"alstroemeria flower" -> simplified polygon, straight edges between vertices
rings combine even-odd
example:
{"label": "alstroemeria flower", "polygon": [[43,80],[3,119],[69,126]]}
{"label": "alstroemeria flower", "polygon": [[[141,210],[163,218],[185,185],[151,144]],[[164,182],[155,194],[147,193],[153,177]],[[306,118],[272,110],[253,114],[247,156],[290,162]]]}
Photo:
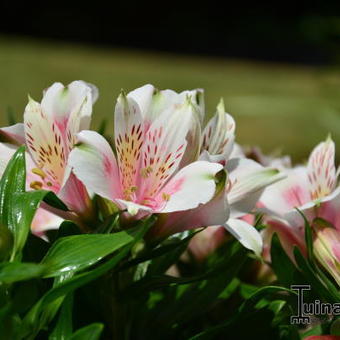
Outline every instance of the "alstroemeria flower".
{"label": "alstroemeria flower", "polygon": [[19,124],[1,129],[1,132],[11,140],[21,144],[25,143],[28,149],[27,166],[27,186],[29,190],[36,189],[44,189],[53,191],[66,203],[70,210],[84,217],[90,213],[90,199],[84,186],[71,172],[67,164],[69,154],[76,142],[76,134],[83,129],[89,127],[93,102],[97,96],[95,87],[81,81],[74,81],[66,87],[60,83],[55,83],[45,91],[41,103],[37,102],[30,98],[24,112],[24,124]]}
{"label": "alstroemeria flower", "polygon": [[[107,141],[98,133],[91,131],[83,131],[77,135],[81,145],[73,150],[70,155],[70,163],[76,176],[85,184],[88,189],[101,196],[114,202],[120,209],[127,210],[130,216],[137,218],[154,213],[167,214],[182,211],[187,211],[206,204],[215,196],[216,188],[216,175],[223,169],[222,165],[205,161],[192,162],[181,169],[180,165],[186,151],[188,142],[187,137],[192,127],[193,122],[199,113],[199,108],[194,97],[196,92],[186,92],[182,94],[177,94],[172,91],[156,91],[149,85],[126,95],[122,93],[118,98],[115,110],[115,140],[116,157]],[[221,210],[220,215],[225,218],[225,212]],[[165,231],[162,236],[169,233]]]}
{"label": "alstroemeria flower", "polygon": [[[45,230],[57,229],[64,219],[42,208],[39,208],[36,213],[32,222],[31,229],[34,234],[41,236]],[[2,176],[5,170],[8,163],[13,156],[16,150],[15,146],[5,143],[0,143],[0,177]],[[29,184],[37,179],[38,176],[34,174],[30,171],[28,171],[26,181],[26,190],[32,190]],[[35,165],[34,164],[30,155],[26,152],[26,163],[27,169],[33,169]]]}
{"label": "alstroemeria flower", "polygon": [[[262,239],[259,233],[247,220],[246,216],[252,211],[259,199],[265,187],[273,183],[282,179],[283,175],[276,169],[272,167],[264,167],[252,160],[245,158],[241,148],[234,143],[235,137],[235,122],[231,115],[225,112],[223,100],[218,104],[216,113],[210,120],[204,130],[202,137],[202,147],[200,159],[223,164],[228,174],[228,182],[225,193],[225,200],[229,202],[230,212],[229,219],[223,223],[224,228],[232,234],[247,248],[252,250],[259,256],[262,249]],[[202,250],[202,243],[199,239],[206,240],[208,235],[212,235],[216,239],[211,241],[213,244],[218,245],[223,243],[224,233],[213,231],[207,228],[208,230],[203,231],[196,236],[191,243],[194,248],[196,241],[200,249],[196,253],[209,253],[212,247],[208,243],[206,251]],[[221,238],[217,241],[216,237]]]}
{"label": "alstroemeria flower", "polygon": [[320,228],[316,233],[314,244],[314,254],[318,260],[322,265],[334,278],[340,287],[340,232],[334,228],[328,227],[326,228]]}
{"label": "alstroemeria flower", "polygon": [[306,216],[311,224],[316,217],[320,217],[335,225],[333,226],[340,228],[339,218],[338,220],[340,204],[340,189],[337,185],[337,175],[334,163],[335,145],[329,137],[326,141],[321,143],[315,147],[310,156],[306,167],[301,166],[283,171],[288,175],[286,179],[267,188],[261,198],[261,203],[269,216],[269,224],[279,235],[282,239],[283,245],[288,253],[292,256],[292,249],[294,245],[299,246],[302,251],[305,252],[304,237],[304,222],[300,214],[296,209],[297,208]]}
{"label": "alstroemeria flower", "polygon": [[[273,168],[267,168],[263,167],[254,161],[246,158],[232,158],[226,162],[225,168],[228,174],[228,183],[224,193],[226,201],[229,203],[230,213],[229,219],[223,223],[223,227],[239,240],[244,247],[253,251],[256,255],[260,256],[263,244],[261,235],[253,226],[254,219],[250,219],[249,215],[254,209],[265,188],[273,183],[281,180],[285,176]],[[202,238],[207,239],[205,233],[220,237],[224,239],[224,233],[220,232],[218,233],[208,231],[200,232],[191,242],[194,247],[195,242],[195,238]],[[216,245],[223,244],[223,239],[211,241]],[[207,248],[211,250],[211,245],[207,244]],[[198,241],[200,249],[202,242]],[[200,250],[201,254],[204,251]]]}

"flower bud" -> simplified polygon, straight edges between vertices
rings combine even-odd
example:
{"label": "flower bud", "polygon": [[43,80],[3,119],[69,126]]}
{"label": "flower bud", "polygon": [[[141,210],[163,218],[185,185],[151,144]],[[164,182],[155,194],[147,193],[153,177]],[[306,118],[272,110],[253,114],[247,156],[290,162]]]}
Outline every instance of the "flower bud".
{"label": "flower bud", "polygon": [[321,229],[317,231],[316,236],[314,243],[314,251],[315,255],[318,260],[323,266],[333,277],[337,282],[340,286],[340,233],[336,229],[327,227],[328,228]]}

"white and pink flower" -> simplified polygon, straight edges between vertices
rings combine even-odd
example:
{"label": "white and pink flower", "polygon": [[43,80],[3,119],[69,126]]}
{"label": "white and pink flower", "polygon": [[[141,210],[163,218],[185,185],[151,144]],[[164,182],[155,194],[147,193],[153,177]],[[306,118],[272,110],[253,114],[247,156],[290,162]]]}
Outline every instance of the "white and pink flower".
{"label": "white and pink flower", "polygon": [[[126,94],[122,93],[118,98],[115,110],[114,122],[115,127],[114,136],[116,156],[107,141],[98,133],[91,131],[83,131],[77,135],[81,145],[73,150],[70,155],[70,163],[76,176],[84,183],[89,190],[113,202],[121,209],[127,211],[130,217],[139,218],[154,213],[165,215],[177,212],[188,211],[205,205],[213,199],[216,193],[217,183],[217,174],[224,169],[221,164],[204,161],[192,161],[182,167],[184,157],[190,154],[198,147],[193,143],[188,147],[188,137],[191,136],[191,141],[195,141],[200,122],[200,107],[197,99],[199,91],[188,91],[178,94],[170,90],[158,91],[150,84]],[[216,219],[222,222],[228,218],[228,212],[226,208],[219,210]],[[158,238],[181,230],[156,230]],[[205,225],[203,220],[199,225]]]}
{"label": "white and pink flower", "polygon": [[[91,213],[91,204],[89,196],[84,186],[74,175],[68,166],[68,156],[76,142],[76,134],[83,129],[89,127],[93,103],[97,97],[97,89],[93,86],[81,81],[74,81],[66,87],[60,83],[55,83],[45,91],[41,103],[37,102],[30,98],[24,113],[24,124],[20,123],[13,126],[2,128],[1,132],[11,143],[27,145],[27,154],[26,158],[27,168],[27,190],[42,189],[51,190],[63,200],[71,211],[86,219]],[[58,216],[40,208],[31,227],[34,232],[39,233],[45,230],[58,227],[62,219]],[[14,153],[15,148],[2,144],[1,163],[6,164]]]}
{"label": "white and pink flower", "polygon": [[340,188],[337,184],[338,173],[334,166],[335,149],[334,142],[328,137],[327,140],[316,146],[310,155],[307,166],[300,166],[293,168],[289,168],[283,171],[287,176],[287,178],[267,188],[261,198],[261,202],[268,217],[268,223],[271,229],[279,234],[284,247],[289,255],[292,257],[293,246],[296,245],[305,253],[304,230],[304,221],[297,208],[307,217],[308,221],[312,224],[315,218],[319,217],[326,220],[336,228],[340,228],[339,216],[340,200]]}

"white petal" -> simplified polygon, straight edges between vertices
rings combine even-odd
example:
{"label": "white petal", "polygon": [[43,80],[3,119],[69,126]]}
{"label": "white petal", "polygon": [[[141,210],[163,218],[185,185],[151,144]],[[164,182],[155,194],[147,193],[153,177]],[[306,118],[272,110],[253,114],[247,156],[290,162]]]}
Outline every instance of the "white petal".
{"label": "white petal", "polygon": [[205,204],[202,204],[195,208],[183,211],[178,211],[165,214],[160,214],[155,225],[150,232],[153,237],[163,237],[186,230],[209,226],[222,226],[229,217],[229,207],[225,193],[225,178],[221,179],[216,188],[214,197],[210,201]]}
{"label": "white petal", "polygon": [[[329,195],[317,201],[311,201],[298,208],[305,216],[311,224],[314,218],[319,217],[325,220],[330,223],[336,228],[340,231],[340,187],[338,187]],[[304,221],[300,213],[295,209],[285,213],[284,217],[291,225],[295,226],[300,225],[304,225]]]}
{"label": "white petal", "polygon": [[155,89],[153,85],[147,84],[128,93],[127,97],[132,99],[138,104],[141,114],[144,119],[149,116],[151,101],[152,103],[153,96]]}
{"label": "white petal", "polygon": [[315,147],[310,156],[309,159],[307,168],[311,191],[311,197],[313,200],[321,198],[330,194],[334,189],[336,185],[336,171],[334,162],[335,154],[335,145],[330,136],[326,141],[321,143]]}
{"label": "white petal", "polygon": [[115,110],[114,124],[115,132],[115,143],[117,154],[117,159],[123,190],[130,190],[131,187],[139,187],[140,171],[142,159],[142,148],[145,132],[144,125],[139,106],[132,98],[128,98],[122,93],[118,98]]}
{"label": "white petal", "polygon": [[229,219],[224,227],[235,237],[239,240],[239,241],[244,247],[253,251],[257,256],[261,256],[263,245],[262,237],[258,231],[251,225],[239,219]]}
{"label": "white petal", "polygon": [[212,155],[219,155],[223,156],[226,161],[232,152],[234,141],[235,126],[235,122],[232,116],[225,112],[224,108],[224,104],[222,100],[221,100],[217,107],[217,111],[215,115],[211,118],[204,130],[202,134],[202,150],[206,150]]}
{"label": "white petal", "polygon": [[169,197],[169,199],[166,203],[165,207],[161,210],[162,213],[186,210],[195,208],[201,204],[205,204],[213,198],[216,188],[215,175],[224,168],[220,164],[201,161],[197,161],[180,170],[161,191],[158,198],[160,200],[164,197]]}
{"label": "white petal", "polygon": [[77,135],[82,144],[74,149],[69,156],[69,163],[78,179],[83,182],[86,187],[91,191],[110,200],[121,197],[121,187],[120,185],[118,169],[115,157],[108,142],[99,134],[93,131],[83,131]]}
{"label": "white petal", "polygon": [[55,83],[45,91],[41,104],[42,110],[44,114],[60,122],[66,119],[68,120],[71,115],[78,112],[80,115],[89,116],[92,110],[92,89],[84,81],[75,81],[66,86],[60,83]]}
{"label": "white petal", "polygon": [[[254,161],[242,158],[236,158],[228,161],[226,168],[229,174],[230,188],[228,192],[228,200],[231,205],[239,203],[243,200],[247,200],[251,194],[256,194],[262,191],[267,186],[278,181],[282,180],[285,176],[276,169],[263,167]],[[246,213],[250,211],[245,211]]]}
{"label": "white petal", "polygon": [[273,215],[282,217],[286,213],[296,207],[300,207],[310,201],[309,183],[308,182],[306,167],[297,167],[292,169],[288,169],[282,172],[288,177],[280,181],[267,187],[260,199],[261,203],[266,209],[270,210]]}
{"label": "white petal", "polygon": [[6,168],[8,163],[14,154],[17,148],[17,147],[10,145],[12,144],[0,143],[0,177],[2,176]]}
{"label": "white petal", "polygon": [[146,132],[142,150],[143,159],[142,160],[142,174],[149,170],[148,174],[141,182],[141,189],[139,193],[144,199],[153,198],[157,195],[165,184],[178,168],[187,146],[186,137],[191,126],[192,118],[195,108],[190,100],[186,100],[186,103],[176,106],[171,106],[167,109],[154,121]]}
{"label": "white petal", "polygon": [[32,222],[31,229],[33,233],[38,235],[39,236],[45,231],[47,230],[58,229],[60,225],[64,220],[60,217],[42,208],[39,208],[36,213],[34,217]]}
{"label": "white petal", "polygon": [[24,124],[22,123],[18,123],[16,124],[11,126],[0,128],[0,133],[2,134],[9,139],[10,142],[16,143],[20,145],[23,144],[25,144],[25,137]]}

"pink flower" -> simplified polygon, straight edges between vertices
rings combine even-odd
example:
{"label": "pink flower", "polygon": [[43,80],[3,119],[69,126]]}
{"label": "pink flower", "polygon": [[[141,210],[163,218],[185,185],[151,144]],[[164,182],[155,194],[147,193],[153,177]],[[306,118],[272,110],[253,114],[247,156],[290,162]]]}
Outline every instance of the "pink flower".
{"label": "pink flower", "polygon": [[[116,156],[107,141],[98,133],[91,131],[83,131],[77,135],[81,145],[73,150],[70,155],[70,163],[76,176],[85,184],[88,189],[113,202],[122,210],[127,210],[130,217],[139,218],[154,213],[165,215],[181,212],[189,212],[197,208],[203,209],[216,195],[217,174],[223,170],[223,165],[206,161],[198,161],[190,162],[184,166],[182,162],[185,157],[192,154],[192,150],[196,148],[195,142],[196,128],[200,121],[200,110],[197,100],[197,91],[186,92],[178,94],[170,90],[157,91],[150,84],[126,94],[122,93],[118,98],[115,110],[115,132],[114,130]],[[183,230],[183,226],[169,230],[156,228],[154,237],[162,237]],[[216,218],[222,222],[227,218],[227,208],[219,210]],[[190,136],[191,145],[188,150],[188,140]]]}
{"label": "pink flower", "polygon": [[267,188],[261,198],[261,202],[264,207],[264,211],[268,214],[268,223],[271,228],[278,233],[288,254],[293,257],[292,252],[294,244],[298,246],[305,253],[304,232],[304,222],[302,217],[296,209],[297,208],[306,216],[311,224],[316,217],[322,218],[333,224],[336,228],[340,227],[339,217],[340,199],[340,189],[337,185],[337,179],[338,175],[335,170],[334,161],[335,148],[334,143],[329,137],[325,142],[320,143],[312,152],[310,156],[306,167],[301,166],[285,170],[286,179]]}
{"label": "pink flower", "polygon": [[[27,190],[44,189],[53,191],[64,201],[71,210],[85,218],[91,213],[90,199],[85,188],[69,169],[68,164],[68,156],[76,142],[76,134],[83,129],[89,127],[92,110],[92,105],[97,96],[95,87],[80,81],[75,81],[65,87],[60,83],[55,83],[45,91],[41,103],[37,102],[30,98],[24,113],[24,124],[17,124],[0,130],[9,140],[18,144],[26,144],[28,150],[27,159]],[[33,223],[34,230],[38,232],[50,227],[51,223],[42,224],[37,221],[46,221],[38,216]],[[9,161],[10,153],[2,155],[3,161]],[[60,222],[60,218],[55,220]]]}
{"label": "pink flower", "polygon": [[[223,227],[239,240],[245,247],[253,251],[260,257],[262,249],[262,239],[260,234],[252,225],[254,218],[250,215],[259,199],[265,187],[282,179],[283,177],[278,170],[272,167],[264,167],[252,160],[245,158],[241,148],[234,143],[235,137],[235,122],[231,115],[225,112],[223,101],[221,101],[217,107],[217,112],[210,120],[204,130],[202,137],[201,152],[200,159],[212,162],[216,161],[223,165],[228,174],[228,181],[224,195],[224,200],[228,202],[230,209],[230,218],[223,223]],[[195,236],[190,245],[192,252],[200,258],[211,253],[215,249],[225,241],[227,234],[221,230],[219,226],[213,226],[213,224],[208,224],[214,227],[209,227]]]}

